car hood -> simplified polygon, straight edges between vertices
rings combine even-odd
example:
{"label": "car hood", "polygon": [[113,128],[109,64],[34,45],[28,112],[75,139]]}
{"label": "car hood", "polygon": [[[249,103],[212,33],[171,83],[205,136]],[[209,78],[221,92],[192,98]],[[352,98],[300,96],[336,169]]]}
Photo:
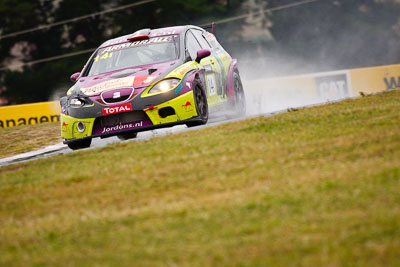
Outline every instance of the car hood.
{"label": "car hood", "polygon": [[129,88],[133,87],[137,90],[141,91],[152,83],[163,78],[175,68],[178,66],[178,59],[173,61],[164,62],[156,64],[140,66],[122,69],[111,72],[80,78],[75,85],[75,92],[83,94],[87,96],[95,96],[99,95],[103,92],[115,89],[124,88]]}

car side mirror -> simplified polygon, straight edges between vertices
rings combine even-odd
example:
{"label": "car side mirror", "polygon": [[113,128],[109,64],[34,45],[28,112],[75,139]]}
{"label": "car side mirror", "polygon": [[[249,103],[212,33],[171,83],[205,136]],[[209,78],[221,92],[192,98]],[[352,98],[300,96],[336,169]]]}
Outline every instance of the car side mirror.
{"label": "car side mirror", "polygon": [[78,73],[75,73],[70,76],[70,80],[73,82],[76,82],[78,79],[80,75],[80,72],[76,72]]}
{"label": "car side mirror", "polygon": [[211,53],[210,50],[206,49],[202,49],[202,50],[197,51],[197,57],[195,61],[198,63],[200,63],[201,60],[206,57],[210,56]]}

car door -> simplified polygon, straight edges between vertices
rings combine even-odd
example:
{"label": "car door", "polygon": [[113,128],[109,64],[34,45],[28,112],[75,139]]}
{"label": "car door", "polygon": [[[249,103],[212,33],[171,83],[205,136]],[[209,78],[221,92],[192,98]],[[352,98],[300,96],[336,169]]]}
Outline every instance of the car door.
{"label": "car door", "polygon": [[[214,106],[219,104],[223,101],[222,88],[221,76],[219,67],[216,63],[216,59],[211,55],[203,59],[202,59],[199,65],[205,69],[205,78],[207,89],[207,95],[209,106]],[[211,50],[211,47],[205,42],[200,41],[195,37],[193,28],[186,33],[186,47],[189,54],[192,60],[195,60],[197,56],[197,51],[201,49],[206,49]]]}
{"label": "car door", "polygon": [[232,62],[232,58],[224,49],[219,43],[216,38],[212,33],[207,32],[203,32],[202,36],[211,47],[212,48],[211,50],[213,58],[217,61],[220,68],[220,71],[223,84],[222,85],[223,90],[223,94],[226,94],[225,90],[226,86],[226,78],[227,80],[230,65]]}

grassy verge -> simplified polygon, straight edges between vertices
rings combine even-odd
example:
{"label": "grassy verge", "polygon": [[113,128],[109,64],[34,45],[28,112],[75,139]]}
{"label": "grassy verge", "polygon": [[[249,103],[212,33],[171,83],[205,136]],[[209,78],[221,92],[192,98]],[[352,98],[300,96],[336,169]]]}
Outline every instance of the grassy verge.
{"label": "grassy verge", "polygon": [[52,123],[45,123],[33,125],[29,125],[6,128],[0,128],[0,145],[1,149],[0,158],[3,158],[26,152],[35,150],[43,148],[47,146],[55,144],[61,142],[62,140],[60,136],[60,125],[57,121]]}
{"label": "grassy verge", "polygon": [[140,142],[121,143],[99,149],[68,154],[0,168],[0,263],[8,266],[43,265],[55,266],[80,265],[146,266],[150,265],[211,266],[284,266],[292,265],[309,266],[399,266],[400,259],[400,91],[323,106],[301,110],[268,118],[257,118]]}

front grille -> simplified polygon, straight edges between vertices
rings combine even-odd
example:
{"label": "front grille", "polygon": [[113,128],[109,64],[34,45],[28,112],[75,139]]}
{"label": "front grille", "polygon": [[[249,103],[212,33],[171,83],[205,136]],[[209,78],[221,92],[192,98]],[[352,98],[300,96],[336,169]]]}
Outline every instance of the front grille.
{"label": "front grille", "polygon": [[141,110],[137,110],[139,111],[133,111],[115,114],[105,116],[97,118],[96,119],[94,124],[94,128],[107,127],[125,123],[140,121],[149,120],[149,119],[145,112]]}
{"label": "front grille", "polygon": [[132,88],[118,88],[120,89],[116,89],[107,91],[101,93],[101,100],[106,104],[112,104],[126,101],[131,99],[138,94],[134,94],[134,89]]}
{"label": "front grille", "polygon": [[118,98],[105,98],[103,99],[105,103],[111,104],[125,101],[126,100],[131,96],[127,95],[126,96],[122,96]]}

